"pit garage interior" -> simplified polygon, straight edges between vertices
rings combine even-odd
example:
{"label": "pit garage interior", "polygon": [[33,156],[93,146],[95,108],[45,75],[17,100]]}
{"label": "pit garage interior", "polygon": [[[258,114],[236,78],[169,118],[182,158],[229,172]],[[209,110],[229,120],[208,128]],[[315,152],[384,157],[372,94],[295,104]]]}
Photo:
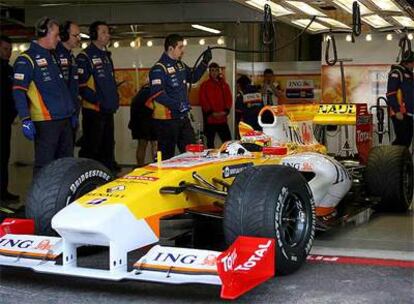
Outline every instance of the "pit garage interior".
{"label": "pit garage interior", "polygon": [[[352,0],[271,1],[253,0],[168,1],[160,0],[92,0],[88,1],[2,0],[0,4],[1,16],[1,34],[12,38],[12,64],[20,52],[26,51],[34,35],[34,23],[43,16],[55,17],[60,21],[70,20],[79,23],[82,35],[81,47],[85,48],[88,42],[88,25],[95,20],[105,20],[111,27],[111,41],[107,48],[112,54],[117,81],[124,83],[119,86],[120,107],[115,116],[115,156],[122,169],[118,176],[126,174],[135,168],[135,152],[138,142],[132,139],[128,124],[130,117],[130,101],[144,83],[149,70],[162,54],[164,39],[168,34],[177,33],[185,37],[186,50],[183,61],[192,66],[201,53],[209,46],[224,46],[240,50],[262,50],[262,53],[235,52],[224,50],[213,50],[213,61],[219,64],[232,92],[233,102],[237,93],[236,80],[241,75],[247,75],[257,86],[263,82],[262,72],[269,67],[275,72],[275,79],[281,86],[283,94],[278,101],[282,104],[366,104],[372,116],[372,146],[390,145],[395,137],[384,99],[390,67],[401,56],[399,43],[402,38],[411,43],[414,35],[414,0],[359,0],[361,19],[360,35],[353,35]],[[292,274],[270,280],[238,299],[241,303],[414,303],[414,215],[412,204],[406,213],[380,212],[374,208],[362,209],[327,231],[317,231],[311,252],[302,268]],[[132,281],[120,282],[42,274],[25,269],[0,266],[0,303],[13,303],[29,301],[36,303],[88,303],[93,301],[103,303],[148,303],[219,302],[220,289],[215,286],[194,284],[186,285],[166,285]],[[32,182],[33,158],[33,143],[23,137],[18,117],[12,125],[11,154],[9,165],[9,192],[20,195],[20,201],[6,205],[20,214],[24,214],[25,200]],[[323,137],[329,154],[341,157],[357,157],[355,125],[330,126],[323,127]],[[203,132],[203,115],[197,98],[201,81],[193,85],[190,95],[194,128],[197,135]],[[269,4],[272,11],[274,38],[270,45],[263,45],[264,4]],[[106,252],[89,250],[79,259],[98,268],[108,256]],[[233,139],[235,138],[234,102],[228,120]],[[379,110],[386,114],[381,122],[377,119]],[[153,162],[148,148],[145,162]],[[332,49],[332,38],[336,45],[336,59]],[[221,145],[220,139],[216,137],[216,147]],[[77,133],[77,139],[83,134],[81,128]],[[193,25],[201,25],[208,28],[200,29]],[[80,148],[75,147],[75,156]]]}

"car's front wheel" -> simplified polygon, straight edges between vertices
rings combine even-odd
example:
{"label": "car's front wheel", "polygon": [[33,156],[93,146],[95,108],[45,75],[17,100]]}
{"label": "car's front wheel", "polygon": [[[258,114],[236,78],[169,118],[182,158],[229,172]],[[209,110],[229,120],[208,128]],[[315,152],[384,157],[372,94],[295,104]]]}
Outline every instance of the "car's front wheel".
{"label": "car's front wheel", "polygon": [[93,160],[81,158],[62,158],[53,162],[41,169],[33,182],[28,194],[26,204],[26,217],[34,219],[35,223],[36,233],[43,235],[55,235],[56,233],[51,226],[52,217],[63,208],[81,196],[110,181],[113,177],[111,171],[99,163]]}
{"label": "car's front wheel", "polygon": [[238,175],[230,189],[225,205],[224,214],[224,233],[226,242],[229,246],[239,236],[250,236],[274,238],[276,242],[276,274],[283,275],[296,271],[304,262],[312,246],[315,229],[315,206],[311,191],[306,181],[298,171],[289,167],[272,165],[270,166],[258,166],[247,169]]}

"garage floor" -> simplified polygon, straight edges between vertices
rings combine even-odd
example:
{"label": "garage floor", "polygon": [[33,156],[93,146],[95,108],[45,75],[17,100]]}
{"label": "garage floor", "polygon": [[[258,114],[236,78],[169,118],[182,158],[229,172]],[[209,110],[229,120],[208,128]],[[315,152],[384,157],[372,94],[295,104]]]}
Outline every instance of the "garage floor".
{"label": "garage floor", "polygon": [[[351,224],[318,234],[311,253],[312,257],[304,267],[295,274],[268,281],[240,299],[240,303],[410,303],[414,303],[414,273],[413,262],[407,267],[385,267],[382,263],[375,265],[355,265],[326,262],[322,257],[331,256],[346,256],[408,261],[414,261],[414,215],[412,211],[406,215],[390,214],[373,214],[368,222],[356,226]],[[0,267],[0,303],[18,303],[31,301],[37,303],[88,303],[92,302],[109,303],[128,303],[134,301],[142,303],[176,303],[189,302],[204,303],[219,302],[219,287],[193,285],[177,287],[137,282],[114,283],[101,281],[36,274],[29,270]],[[10,191],[24,198],[31,182],[32,166],[11,166],[10,171]],[[83,258],[90,262],[106,260],[104,253],[96,253]]]}

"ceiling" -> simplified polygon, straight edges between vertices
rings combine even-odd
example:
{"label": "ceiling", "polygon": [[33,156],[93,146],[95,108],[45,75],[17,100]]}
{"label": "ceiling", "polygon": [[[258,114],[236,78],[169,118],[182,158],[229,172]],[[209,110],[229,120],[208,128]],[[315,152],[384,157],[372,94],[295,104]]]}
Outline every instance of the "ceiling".
{"label": "ceiling", "polygon": [[[270,3],[272,10],[272,14],[279,20],[302,28],[307,26],[313,16],[317,16],[313,24],[309,27],[309,31],[314,33],[332,30],[341,30],[350,31],[352,27],[352,5],[355,0],[319,0],[301,1],[279,0],[268,1],[264,0],[237,0],[239,3],[257,10],[263,11],[264,3]],[[387,31],[401,29],[405,28],[414,30],[414,0],[358,0],[363,24],[363,31]]]}
{"label": "ceiling", "polygon": [[[301,1],[279,0],[268,1],[262,0],[181,0],[177,1],[155,0],[39,0],[0,0],[1,19],[0,24],[2,32],[18,40],[28,39],[33,33],[33,25],[38,18],[44,15],[52,16],[62,20],[73,20],[84,26],[82,31],[86,31],[87,25],[94,20],[105,20],[112,25],[113,35],[118,39],[129,38],[138,36],[151,38],[164,37],[167,32],[178,32],[187,37],[195,37],[215,35],[192,28],[190,23],[200,23],[225,32],[227,25],[242,22],[263,22],[263,4],[271,2],[273,19],[300,28],[305,27],[314,15],[318,16],[310,29],[309,33],[318,33],[330,30],[339,31],[350,31],[352,26],[352,15],[346,8],[346,2],[352,3],[352,0],[319,0]],[[390,31],[405,28],[399,22],[409,22],[409,29],[414,31],[414,0],[357,0],[360,2],[363,22],[363,31],[367,32],[376,31]],[[383,6],[389,2],[388,8]]]}

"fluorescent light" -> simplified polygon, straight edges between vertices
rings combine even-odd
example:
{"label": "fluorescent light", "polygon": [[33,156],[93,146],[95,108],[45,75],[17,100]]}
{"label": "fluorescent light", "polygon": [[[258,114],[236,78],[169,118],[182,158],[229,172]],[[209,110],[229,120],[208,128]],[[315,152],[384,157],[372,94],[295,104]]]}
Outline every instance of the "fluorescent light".
{"label": "fluorescent light", "polygon": [[413,40],[413,34],[411,33],[409,33],[408,36],[407,36],[409,40]]}
{"label": "fluorescent light", "polygon": [[136,42],[135,41],[131,41],[130,43],[130,47],[134,48],[136,46]]}
{"label": "fluorescent light", "polygon": [[308,4],[300,1],[284,1],[291,5],[300,10],[306,14],[314,16],[325,16],[327,15],[314,8]]}
{"label": "fluorescent light", "polygon": [[205,45],[205,39],[200,39],[199,42],[200,45]]}
{"label": "fluorescent light", "polygon": [[372,35],[371,34],[367,34],[365,38],[367,39],[365,40],[369,42],[370,41],[372,41]]}
{"label": "fluorescent light", "polygon": [[70,5],[70,3],[47,3],[45,4],[40,4],[41,7],[48,7],[61,6]]}
{"label": "fluorescent light", "polygon": [[119,46],[119,42],[117,41],[116,40],[113,44],[114,49],[115,48],[118,48]]}
{"label": "fluorescent light", "polygon": [[264,5],[267,4],[270,6],[272,13],[275,17],[278,17],[286,15],[294,14],[294,12],[288,9],[287,9],[282,6],[271,1],[261,0],[250,0],[245,2],[247,4],[256,8],[257,8],[262,11],[264,10]]}
{"label": "fluorescent light", "polygon": [[153,45],[153,44],[152,40],[148,40],[150,41],[147,41],[146,45],[149,47],[152,47]]}
{"label": "fluorescent light", "polygon": [[387,41],[392,41],[393,39],[393,35],[391,34],[387,34],[386,37]]}
{"label": "fluorescent light", "polygon": [[188,40],[186,39],[183,40],[183,44],[185,47],[188,43]]}
{"label": "fluorescent light", "polygon": [[[334,3],[349,13],[353,14],[352,13],[352,9],[354,0],[333,0]],[[368,9],[368,8],[359,1],[357,1],[359,5],[360,9],[361,15],[369,14],[373,12]]]}
{"label": "fluorescent light", "polygon": [[217,39],[217,44],[219,45],[223,45],[225,43],[224,38],[221,37]]}
{"label": "fluorescent light", "polygon": [[391,0],[377,0],[375,1],[371,0],[372,3],[376,6],[382,10],[387,11],[401,12],[401,9]]}
{"label": "fluorescent light", "polygon": [[[325,26],[321,24],[316,22],[312,22],[312,23],[308,28],[308,30],[313,31],[317,31],[325,30],[329,29]],[[311,21],[311,19],[298,19],[296,20],[292,20],[291,22],[301,27],[306,28]]]}
{"label": "fluorescent light", "polygon": [[349,33],[347,36],[346,34],[346,40],[347,42],[351,42],[352,41],[352,37]]}
{"label": "fluorescent light", "polygon": [[90,36],[84,33],[80,33],[80,36],[81,38],[90,39]]}
{"label": "fluorescent light", "polygon": [[380,28],[384,27],[391,26],[391,24],[377,14],[373,14],[375,15],[371,15],[363,17],[362,16],[362,20],[369,24],[373,27],[376,28]]}
{"label": "fluorescent light", "polygon": [[401,25],[405,27],[413,27],[414,29],[414,22],[411,18],[404,16],[393,16],[392,18],[396,21]]}
{"label": "fluorescent light", "polygon": [[216,34],[218,34],[222,32],[219,30],[207,27],[197,24],[192,24],[191,26],[194,28],[204,31]]}
{"label": "fluorescent light", "polygon": [[347,25],[343,23],[331,18],[319,17],[317,19],[322,22],[327,23],[333,26],[333,27],[340,28],[345,28],[350,29],[350,26]]}

